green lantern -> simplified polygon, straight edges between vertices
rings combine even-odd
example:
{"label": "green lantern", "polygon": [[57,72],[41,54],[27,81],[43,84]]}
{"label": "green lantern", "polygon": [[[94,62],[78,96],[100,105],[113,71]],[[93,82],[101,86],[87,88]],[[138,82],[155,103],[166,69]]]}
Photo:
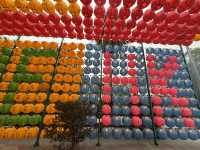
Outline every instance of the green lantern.
{"label": "green lantern", "polygon": [[33,81],[33,79],[34,75],[30,74],[25,74],[23,80],[25,82],[29,82]]}
{"label": "green lantern", "polygon": [[22,73],[26,73],[26,65],[20,64],[16,66],[18,67],[16,68],[17,72]]}
{"label": "green lantern", "polygon": [[4,98],[5,103],[12,103],[15,97],[15,93],[9,92],[8,92],[6,96]]}
{"label": "green lantern", "polygon": [[14,82],[11,82],[9,85],[8,90],[12,92],[19,90],[18,89],[18,83]]}
{"label": "green lantern", "polygon": [[4,72],[5,68],[6,68],[5,64],[0,63],[0,71],[1,73]]}
{"label": "green lantern", "polygon": [[2,114],[8,114],[10,112],[11,104],[4,104],[0,106],[0,110]]}
{"label": "green lantern", "polygon": [[23,54],[27,56],[31,56],[32,54],[32,50],[33,52],[32,48],[26,48],[24,49],[23,50]]}
{"label": "green lantern", "polygon": [[24,78],[24,75],[20,73],[15,73],[17,74],[14,74],[13,80],[16,82],[22,82]]}
{"label": "green lantern", "polygon": [[22,117],[21,115],[18,121],[18,122],[20,126],[24,126],[24,125],[28,124],[29,120],[29,115],[23,115]]}
{"label": "green lantern", "polygon": [[42,80],[42,74],[34,74],[32,78],[33,80],[33,82],[41,82]]}
{"label": "green lantern", "polygon": [[0,126],[4,126],[4,120],[5,116],[4,115],[0,115]]}
{"label": "green lantern", "polygon": [[10,56],[12,52],[12,49],[4,47],[2,49],[2,53],[5,55]]}
{"label": "green lantern", "polygon": [[21,56],[20,60],[21,64],[24,64],[25,65],[29,63],[29,57],[25,56]]}
{"label": "green lantern", "polygon": [[9,56],[3,55],[1,56],[0,57],[0,63],[7,64],[8,64],[9,60]]}

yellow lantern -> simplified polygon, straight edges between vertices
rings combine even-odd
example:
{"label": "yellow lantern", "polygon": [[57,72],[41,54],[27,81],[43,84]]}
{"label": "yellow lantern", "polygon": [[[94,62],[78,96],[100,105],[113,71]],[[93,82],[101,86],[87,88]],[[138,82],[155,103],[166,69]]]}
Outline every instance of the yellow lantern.
{"label": "yellow lantern", "polygon": [[38,13],[42,13],[43,9],[42,4],[37,0],[31,0],[29,4],[29,7],[33,12]]}
{"label": "yellow lantern", "polygon": [[24,12],[28,12],[29,10],[29,2],[26,0],[15,0],[15,3],[16,7]]}
{"label": "yellow lantern", "polygon": [[68,9],[72,16],[74,17],[79,16],[80,12],[80,6],[76,3],[70,3]]}
{"label": "yellow lantern", "polygon": [[18,128],[16,131],[16,136],[17,134],[16,138],[19,139],[24,139],[26,132],[27,131],[23,128]]}
{"label": "yellow lantern", "polygon": [[55,8],[54,3],[50,0],[44,0],[42,4],[43,10],[44,10],[50,14],[54,14],[55,12]]}
{"label": "yellow lantern", "polygon": [[194,41],[199,41],[200,39],[200,34],[196,34],[194,38]]}
{"label": "yellow lantern", "polygon": [[34,105],[32,104],[25,104],[24,107],[23,112],[26,113],[32,113],[34,109]]}
{"label": "yellow lantern", "polygon": [[58,12],[62,15],[63,15],[67,14],[68,8],[67,4],[62,0],[57,0],[56,3],[55,7]]}

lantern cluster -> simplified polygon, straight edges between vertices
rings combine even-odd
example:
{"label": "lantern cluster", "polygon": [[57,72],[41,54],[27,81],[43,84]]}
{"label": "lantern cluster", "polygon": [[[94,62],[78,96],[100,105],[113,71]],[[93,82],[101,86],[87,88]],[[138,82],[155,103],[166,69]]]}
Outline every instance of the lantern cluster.
{"label": "lantern cluster", "polygon": [[[50,0],[46,0],[41,3],[37,0],[33,0],[29,2],[21,0],[16,0],[14,1],[7,1],[4,3],[0,3],[2,10],[0,14],[0,35],[20,35],[52,37],[64,37],[94,40],[116,41],[143,42],[147,43],[176,44],[190,45],[195,37],[196,34],[200,33],[199,22],[200,14],[199,16],[200,4],[199,0],[171,0],[167,1],[161,0],[114,0],[109,0],[108,2],[105,0],[95,0],[93,5],[91,0],[81,0],[78,4],[75,0],[67,2],[60,0],[54,2]],[[79,3],[83,5],[79,7]]]}
{"label": "lantern cluster", "polygon": [[153,106],[152,110],[154,115],[153,121],[157,128],[157,134],[160,139],[167,139],[167,138],[175,140],[176,139],[190,139],[195,140],[199,138],[200,116],[200,111],[198,107],[199,101],[195,99],[194,92],[192,88],[192,81],[190,80],[184,60],[182,52],[179,50],[166,49],[154,48],[149,48],[145,51],[147,51],[147,56],[146,56],[148,72],[150,87],[151,85],[151,102]]}

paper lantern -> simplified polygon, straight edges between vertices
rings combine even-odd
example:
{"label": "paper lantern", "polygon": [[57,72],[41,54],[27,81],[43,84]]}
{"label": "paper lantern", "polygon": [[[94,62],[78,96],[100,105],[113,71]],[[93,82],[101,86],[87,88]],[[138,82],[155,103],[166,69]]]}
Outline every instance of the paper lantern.
{"label": "paper lantern", "polygon": [[109,85],[106,85],[102,86],[102,89],[105,94],[109,94],[112,90],[112,89]]}
{"label": "paper lantern", "polygon": [[179,4],[179,0],[168,0],[163,2],[165,3],[163,4],[164,6],[164,11],[171,11],[177,8],[178,4]]}
{"label": "paper lantern", "polygon": [[68,7],[66,3],[62,0],[58,0],[55,5],[56,10],[62,15],[65,15],[67,13],[68,9]]}
{"label": "paper lantern", "polygon": [[189,118],[184,118],[184,125],[187,127],[194,128],[195,127],[195,123],[194,123],[193,119]]}
{"label": "paper lantern", "polygon": [[103,17],[105,13],[105,8],[102,6],[96,6],[94,10],[94,13],[97,18],[103,18]]}
{"label": "paper lantern", "polygon": [[139,117],[135,116],[134,118],[133,116],[131,121],[133,126],[136,127],[140,127],[142,125],[142,121]]}
{"label": "paper lantern", "polygon": [[131,113],[133,116],[137,116],[140,115],[141,112],[139,107],[137,106],[132,106],[131,109]]}
{"label": "paper lantern", "polygon": [[136,8],[133,9],[131,15],[132,20],[134,21],[139,19],[143,14],[142,10],[136,7]]}
{"label": "paper lantern", "polygon": [[81,0],[81,2],[85,5],[89,5],[90,4],[92,0]]}
{"label": "paper lantern", "polygon": [[136,95],[137,93],[138,95],[138,87],[134,86],[132,86],[130,90],[131,93]]}
{"label": "paper lantern", "polygon": [[163,5],[163,0],[151,0],[151,9],[154,10],[159,10]]}
{"label": "paper lantern", "polygon": [[159,106],[154,106],[153,109],[153,113],[157,116],[162,116],[164,112],[162,108]]}
{"label": "paper lantern", "polygon": [[79,16],[80,12],[80,7],[76,2],[74,3],[70,3],[68,9],[72,16],[74,17]]}
{"label": "paper lantern", "polygon": [[155,17],[155,13],[150,9],[151,10],[148,10],[144,13],[143,18],[144,21],[147,22],[151,20]]}
{"label": "paper lantern", "polygon": [[160,92],[160,88],[156,87],[152,87],[151,90],[152,93],[155,94],[159,94]]}
{"label": "paper lantern", "polygon": [[109,104],[111,101],[111,96],[109,95],[102,95],[102,99],[104,103]]}
{"label": "paper lantern", "polygon": [[156,14],[154,18],[155,23],[159,23],[163,21],[163,19],[164,21],[166,17],[166,13],[162,11],[161,11],[157,13]]}
{"label": "paper lantern", "polygon": [[106,2],[106,0],[95,0],[95,3],[98,5],[104,5]]}
{"label": "paper lantern", "polygon": [[112,122],[111,117],[108,115],[103,115],[102,120],[102,124],[105,126],[110,126]]}
{"label": "paper lantern", "polygon": [[124,19],[124,20],[128,18],[130,15],[130,9],[125,7],[121,7],[119,13],[119,17],[120,19]]}
{"label": "paper lantern", "polygon": [[133,4],[137,1],[135,0],[123,0],[123,5],[128,8],[129,8],[133,5],[135,5]]}
{"label": "paper lantern", "polygon": [[160,127],[165,125],[165,120],[161,117],[156,117],[158,116],[154,117],[154,120],[153,120],[156,126]]}
{"label": "paper lantern", "polygon": [[128,84],[128,78],[126,77],[121,77],[120,81],[121,79],[121,84],[125,84],[124,85]]}
{"label": "paper lantern", "polygon": [[162,99],[158,96],[152,96],[151,100],[154,106],[155,105],[161,105],[162,103]]}
{"label": "paper lantern", "polygon": [[191,117],[192,115],[192,110],[186,107],[181,109],[181,113],[183,117]]}
{"label": "paper lantern", "polygon": [[102,109],[103,114],[106,114],[107,115],[111,113],[111,107],[108,105],[104,105],[103,104]]}
{"label": "paper lantern", "polygon": [[198,0],[196,0],[192,3],[194,4],[190,7],[189,12],[190,13],[198,13],[200,9],[200,1]]}
{"label": "paper lantern", "polygon": [[112,80],[113,84],[119,84],[120,82],[120,78],[118,77],[113,77]]}
{"label": "paper lantern", "polygon": [[180,13],[187,10],[191,8],[191,7],[194,3],[195,0],[181,0],[178,5],[177,10],[179,13]]}

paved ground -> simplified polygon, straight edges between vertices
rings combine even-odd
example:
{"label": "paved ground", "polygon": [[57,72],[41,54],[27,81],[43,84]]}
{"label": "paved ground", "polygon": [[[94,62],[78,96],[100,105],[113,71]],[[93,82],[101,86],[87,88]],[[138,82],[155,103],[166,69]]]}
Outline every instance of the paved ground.
{"label": "paved ground", "polygon": [[[199,150],[200,148],[200,141],[189,141],[191,140],[185,141],[178,141],[180,140],[174,141],[159,141],[159,146],[155,146],[152,141],[134,141],[136,140],[130,141],[113,141],[109,140],[111,141],[102,141],[102,145],[100,147],[96,147],[95,145],[95,141],[91,142],[92,141],[87,141],[83,143],[81,143],[80,148],[80,150]],[[7,143],[1,144],[0,145],[0,150],[54,150],[50,144],[46,142],[41,142],[41,146],[37,148],[33,148],[30,141],[30,143],[16,144],[17,143],[11,144],[12,143],[5,144]]]}

